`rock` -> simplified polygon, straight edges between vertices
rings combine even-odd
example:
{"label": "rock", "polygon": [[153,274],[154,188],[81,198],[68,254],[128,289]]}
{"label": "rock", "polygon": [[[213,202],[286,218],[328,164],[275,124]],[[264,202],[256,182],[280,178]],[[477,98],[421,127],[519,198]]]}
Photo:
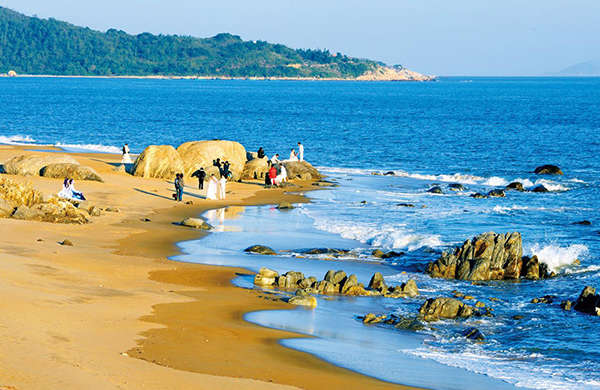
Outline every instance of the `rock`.
{"label": "rock", "polygon": [[443,194],[441,187],[437,186],[435,186],[427,190],[428,193],[439,194]]}
{"label": "rock", "polygon": [[337,271],[329,270],[326,274],[324,278],[324,280],[329,282],[335,285],[341,284],[345,281],[347,277],[345,272],[341,270]]}
{"label": "rock", "polygon": [[470,327],[463,332],[462,335],[468,339],[476,341],[480,341],[480,342],[485,340],[485,336],[476,328],[472,327]]}
{"label": "rock", "polygon": [[305,278],[301,280],[298,282],[298,286],[303,289],[307,289],[313,287],[311,286],[316,285],[317,281],[316,278],[311,276],[312,277]]}
{"label": "rock", "polygon": [[345,279],[341,285],[340,292],[343,294],[347,294],[349,290],[353,287],[358,286],[358,282],[357,278],[355,274],[351,274],[350,276]]}
{"label": "rock", "polygon": [[258,286],[272,286],[276,283],[276,279],[280,276],[277,272],[268,268],[262,267],[259,271],[255,276],[254,280],[254,284]]}
{"label": "rock", "polygon": [[284,164],[287,171],[288,177],[291,180],[297,179],[304,180],[320,180],[324,177],[312,165],[305,161],[299,161],[295,162],[285,162]]}
{"label": "rock", "polygon": [[154,178],[173,179],[177,173],[184,173],[184,167],[183,161],[177,151],[171,145],[150,145],[138,156],[132,168],[131,173],[135,176],[147,178]]}
{"label": "rock", "polygon": [[414,208],[415,206],[414,204],[406,203],[398,203],[397,206],[400,207]]}
{"label": "rock", "polygon": [[269,168],[267,159],[266,157],[262,159],[254,159],[249,161],[245,163],[241,176],[241,180],[264,180],[266,174]]}
{"label": "rock", "polygon": [[532,258],[526,257],[523,258],[523,276],[528,279],[532,280],[536,280],[540,278],[540,264],[538,258],[534,255]]}
{"label": "rock", "polygon": [[372,277],[368,285],[368,288],[383,293],[388,291],[388,286],[387,286],[381,273],[380,272],[376,272]]}
{"label": "rock", "polygon": [[26,220],[40,220],[43,218],[43,214],[38,210],[25,206],[18,206],[14,211],[12,215],[13,219]]}
{"label": "rock", "polygon": [[71,163],[54,163],[45,166],[40,171],[40,176],[51,178],[70,178],[76,180],[85,180],[103,182],[103,179],[91,168]]}
{"label": "rock", "polygon": [[488,232],[475,237],[457,248],[451,253],[444,252],[440,258],[428,265],[427,272],[432,277],[440,278],[470,280],[476,281],[510,279],[518,279],[521,275],[523,262],[522,257],[523,252],[521,236],[518,232],[502,234],[497,234],[493,232]]}
{"label": "rock", "polygon": [[30,207],[24,206],[18,206],[11,218],[27,220],[32,220],[55,223],[61,223],[84,224],[89,222],[88,218],[89,214],[85,211],[78,209],[71,203],[67,201],[55,198],[51,198],[48,202],[36,204]]}
{"label": "rock", "polygon": [[541,174],[548,175],[563,175],[562,171],[558,166],[554,165],[543,165],[536,168],[535,169],[533,173],[543,175]]}
{"label": "rock", "polygon": [[482,301],[478,301],[475,303],[475,307],[478,308],[483,308],[485,307],[485,303],[481,302]]}
{"label": "rock", "polygon": [[309,249],[297,250],[298,253],[302,253],[308,255],[327,255],[336,256],[348,254],[350,252],[347,250],[338,249],[332,248],[313,248]]}
{"label": "rock", "polygon": [[460,292],[455,290],[455,291],[452,292],[454,297],[457,298],[464,298],[465,296],[466,295]]}
{"label": "rock", "polygon": [[535,298],[531,300],[531,303],[538,304],[538,303],[551,304],[556,297],[557,296],[551,295],[546,295],[544,296],[539,298]]}
{"label": "rock", "polygon": [[10,217],[13,213],[15,211],[15,207],[9,202],[3,198],[0,197],[0,217]]}
{"label": "rock", "polygon": [[245,167],[247,160],[247,154],[245,148],[239,143],[234,141],[220,140],[212,140],[208,141],[196,141],[184,143],[176,149],[183,161],[185,169],[185,173],[188,177],[194,172],[201,167],[205,169],[209,175],[209,168],[213,168],[213,161],[219,158],[222,162],[229,161],[233,180],[239,180]]}
{"label": "rock", "polygon": [[463,298],[463,299],[468,300],[474,300],[475,298],[473,296],[469,295],[465,295]]}
{"label": "rock", "polygon": [[59,243],[60,245],[65,246],[73,246],[73,243],[68,239],[64,239],[63,241]]}
{"label": "rock", "polygon": [[287,202],[281,202],[276,208],[280,210],[290,210],[295,208],[291,203]]}
{"label": "rock", "polygon": [[414,297],[419,295],[418,287],[417,287],[416,283],[413,279],[409,279],[406,283],[404,283],[400,286],[403,293],[410,297]]}
{"label": "rock", "polygon": [[332,283],[326,280],[325,280],[318,282],[315,288],[316,292],[320,294],[327,295],[329,295],[334,294],[338,292],[338,288]]}
{"label": "rock", "polygon": [[585,313],[597,316],[600,315],[600,295],[596,295],[596,289],[590,286],[586,286],[582,292],[573,306],[574,310]]}
{"label": "rock", "polygon": [[514,190],[522,192],[526,190],[521,182],[512,182],[505,187],[506,190]]}
{"label": "rock", "polygon": [[378,258],[382,258],[385,254],[385,252],[379,249],[376,249],[372,251],[372,256]]}
{"label": "rock", "polygon": [[580,221],[572,223],[574,225],[580,225],[589,226],[593,224],[589,221],[587,220],[584,220]]}
{"label": "rock", "polygon": [[418,311],[424,320],[429,322],[436,321],[440,319],[444,319],[467,318],[473,315],[473,308],[470,306],[465,304],[458,300],[451,298],[431,298],[424,303]]}
{"label": "rock", "polygon": [[532,191],[532,192],[537,193],[546,193],[550,191],[543,185],[537,185]]}
{"label": "rock", "polygon": [[295,296],[289,299],[288,303],[295,305],[306,306],[306,307],[315,308],[317,305],[317,299],[313,296],[308,295],[310,296]]}
{"label": "rock", "polygon": [[391,171],[387,171],[389,172],[386,172],[382,175],[387,176],[395,176],[395,172]]}
{"label": "rock", "polygon": [[505,193],[504,190],[500,189],[496,189],[489,191],[487,195],[489,196],[487,197],[505,197]]}
{"label": "rock", "polygon": [[363,317],[363,323],[366,324],[373,324],[382,322],[388,317],[385,315],[380,315],[378,316],[373,313],[369,313]]}
{"label": "rock", "polygon": [[205,230],[209,230],[213,229],[213,227],[202,219],[198,218],[196,218],[188,217],[181,221],[180,225],[197,229]]}
{"label": "rock", "polygon": [[126,168],[124,164],[119,164],[113,168],[113,171],[119,173],[127,173],[127,172]]}
{"label": "rock", "polygon": [[101,216],[102,212],[101,209],[96,206],[90,206],[88,209],[88,214],[91,216],[96,217]]}
{"label": "rock", "polygon": [[295,289],[299,287],[299,282],[306,278],[304,276],[301,272],[289,271],[283,275],[278,278],[277,283],[278,287],[284,289]]}
{"label": "rock", "polygon": [[276,255],[276,252],[271,248],[266,246],[260,245],[255,245],[245,249],[244,252],[265,255]]}
{"label": "rock", "polygon": [[384,252],[378,249],[377,249],[372,252],[373,256],[378,258],[385,259],[403,256],[405,252],[396,252],[394,251]]}
{"label": "rock", "polygon": [[13,158],[4,163],[4,169],[7,174],[26,176],[38,176],[43,168],[49,165],[54,164],[68,163],[77,165],[79,163],[74,159],[67,155],[54,154],[52,155],[21,155]]}
{"label": "rock", "polygon": [[451,183],[449,186],[449,188],[453,191],[465,191],[465,187],[462,184],[458,183]]}
{"label": "rock", "polygon": [[570,300],[566,300],[562,302],[561,303],[561,308],[566,311],[570,311],[572,307],[572,302]]}
{"label": "rock", "polygon": [[473,193],[475,194],[471,194],[470,197],[477,199],[481,199],[488,198],[488,196],[480,193]]}
{"label": "rock", "polygon": [[515,320],[520,320],[524,318],[524,316],[520,315],[513,315],[511,318]]}
{"label": "rock", "polygon": [[4,177],[0,177],[0,197],[3,201],[3,208],[8,212],[12,207],[13,211],[16,206],[26,206],[30,207],[43,202],[44,198],[43,194],[35,189],[29,184],[18,183],[15,181]]}
{"label": "rock", "polygon": [[400,329],[404,329],[414,331],[418,331],[424,329],[425,327],[417,318],[411,317],[399,317],[396,322],[395,320],[394,327]]}
{"label": "rock", "polygon": [[107,207],[103,210],[107,212],[118,213],[120,212],[120,209],[116,207],[109,207],[111,206]]}

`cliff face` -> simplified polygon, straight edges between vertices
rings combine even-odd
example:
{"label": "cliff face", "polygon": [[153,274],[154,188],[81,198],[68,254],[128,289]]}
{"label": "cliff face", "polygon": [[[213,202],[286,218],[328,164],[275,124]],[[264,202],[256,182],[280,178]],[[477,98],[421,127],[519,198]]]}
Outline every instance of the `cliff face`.
{"label": "cliff face", "polygon": [[378,66],[376,69],[368,71],[356,78],[357,80],[368,81],[432,81],[436,79],[436,76],[424,75],[404,68],[400,69],[392,67]]}

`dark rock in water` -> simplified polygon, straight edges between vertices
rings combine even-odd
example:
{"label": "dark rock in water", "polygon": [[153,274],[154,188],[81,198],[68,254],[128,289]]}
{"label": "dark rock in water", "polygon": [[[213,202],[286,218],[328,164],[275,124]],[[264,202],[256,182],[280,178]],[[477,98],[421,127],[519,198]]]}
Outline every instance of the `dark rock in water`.
{"label": "dark rock in water", "polygon": [[470,327],[463,332],[462,335],[468,339],[476,341],[483,341],[485,340],[485,336],[476,328],[472,327]]}
{"label": "dark rock in water", "polygon": [[277,253],[271,248],[266,246],[260,245],[255,245],[245,249],[244,252],[265,255],[274,255]]}
{"label": "dark rock in water", "polygon": [[589,226],[593,224],[588,220],[583,220],[581,221],[580,221],[572,223],[574,225],[580,225]]}
{"label": "dark rock in water", "polygon": [[465,189],[465,188],[462,184],[458,183],[451,183],[450,185],[449,183],[449,188],[454,191],[464,191]]}
{"label": "dark rock in water", "polygon": [[357,278],[355,274],[352,274],[344,280],[341,284],[340,292],[343,294],[347,294],[351,288],[359,285]]}
{"label": "dark rock in water", "polygon": [[471,194],[470,197],[477,199],[481,199],[488,198],[488,196],[480,193],[473,193],[475,194]]}
{"label": "dark rock in water", "polygon": [[310,248],[312,249],[299,250],[296,252],[311,255],[342,255],[347,254],[351,251],[347,250],[331,248]]}
{"label": "dark rock in water", "polygon": [[520,320],[524,318],[524,316],[522,315],[516,315],[512,316],[512,319],[516,320]]}
{"label": "dark rock in water", "polygon": [[577,311],[593,315],[598,316],[600,315],[600,295],[596,295],[596,289],[590,286],[586,286],[578,298],[573,308]]}
{"label": "dark rock in water", "polygon": [[397,206],[401,207],[414,208],[415,206],[414,204],[406,203],[398,203]]}
{"label": "dark rock in water", "polygon": [[280,276],[277,280],[277,286],[282,289],[296,289],[299,287],[299,283],[305,279],[304,275],[300,272],[290,271]]}
{"label": "dark rock in water", "polygon": [[552,304],[554,299],[557,297],[553,295],[546,295],[544,296],[539,298],[535,298],[531,300],[531,303],[536,303],[534,304],[541,303],[548,304]]}
{"label": "dark rock in water", "polygon": [[387,171],[389,172],[385,172],[384,175],[387,176],[394,176],[395,174],[395,172],[391,171]]}
{"label": "dark rock in water", "polygon": [[527,279],[536,280],[540,278],[540,264],[538,259],[535,255],[530,258],[528,257],[523,257],[523,276]]}
{"label": "dark rock in water", "polygon": [[372,276],[372,277],[369,283],[368,288],[383,293],[388,291],[388,287],[384,280],[384,279],[381,273],[377,272]]}
{"label": "dark rock in water", "polygon": [[505,197],[505,194],[504,190],[500,189],[496,189],[489,191],[487,195],[490,197]]}
{"label": "dark rock in water", "polygon": [[572,307],[572,302],[570,300],[566,300],[566,301],[561,302],[561,308],[566,311],[570,311]]}
{"label": "dark rock in water", "polygon": [[558,166],[554,165],[543,165],[536,168],[535,167],[534,174],[559,175],[563,175],[562,171]]}
{"label": "dark rock in water", "polygon": [[414,331],[418,331],[424,329],[425,327],[422,322],[420,322],[417,318],[411,317],[399,317],[396,322],[395,320],[394,327],[400,329],[404,329]]}
{"label": "dark rock in water", "polygon": [[403,256],[405,252],[398,252],[394,251],[384,252],[383,251],[379,249],[375,249],[372,253],[373,256],[378,258],[385,259]]}
{"label": "dark rock in water", "polygon": [[388,317],[385,315],[376,315],[373,313],[369,313],[362,317],[363,324],[373,324],[383,322]]}
{"label": "dark rock in water", "polygon": [[443,194],[441,187],[437,186],[435,186],[427,190],[428,193],[441,194]]}
{"label": "dark rock in water", "polygon": [[520,182],[513,182],[509,184],[508,184],[505,189],[508,190],[514,190],[523,192],[525,189],[522,183]]}
{"label": "dark rock in water", "polygon": [[539,185],[533,189],[532,192],[537,193],[544,193],[551,192],[543,185]]}
{"label": "dark rock in water", "polygon": [[431,298],[424,303],[419,310],[419,314],[422,316],[423,320],[430,322],[443,319],[468,318],[474,314],[474,310],[471,306],[467,305],[460,301],[452,298]]}
{"label": "dark rock in water", "polygon": [[296,208],[290,203],[288,202],[282,202],[284,203],[280,203],[276,208],[280,210],[287,210]]}
{"label": "dark rock in water", "polygon": [[367,201],[365,200],[361,201],[360,203],[364,205],[365,204],[367,204]]}

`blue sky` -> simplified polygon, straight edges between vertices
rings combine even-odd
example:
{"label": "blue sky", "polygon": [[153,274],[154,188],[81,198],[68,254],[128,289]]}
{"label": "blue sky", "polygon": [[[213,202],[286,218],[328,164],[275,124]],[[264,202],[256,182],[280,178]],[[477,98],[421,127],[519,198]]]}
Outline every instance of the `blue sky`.
{"label": "blue sky", "polygon": [[328,1],[304,0],[222,0],[209,2],[200,0],[0,0],[0,5],[31,15],[50,17],[101,30],[113,27],[132,33],[144,32],[191,35],[201,37],[212,36],[220,32],[230,32],[246,39],[258,39],[285,44],[295,48],[326,48],[353,56],[380,60],[390,64],[401,64],[421,72],[440,75],[542,75],[554,72],[573,64],[598,58],[600,46],[600,0],[509,0],[497,1],[475,0],[361,0]]}

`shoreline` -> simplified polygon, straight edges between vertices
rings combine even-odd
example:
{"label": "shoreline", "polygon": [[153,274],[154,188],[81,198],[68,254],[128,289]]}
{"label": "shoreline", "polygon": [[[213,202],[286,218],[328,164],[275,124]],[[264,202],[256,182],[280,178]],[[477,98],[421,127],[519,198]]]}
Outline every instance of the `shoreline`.
{"label": "shoreline", "polygon": [[[137,178],[113,172],[110,163],[119,160],[119,155],[68,153],[78,160],[94,168],[106,179],[106,183],[79,182],[79,187],[100,205],[120,207],[121,213],[106,213],[87,225],[64,225],[6,219],[1,221],[4,260],[0,266],[0,291],[12,300],[4,308],[14,315],[0,321],[0,344],[5,352],[0,358],[0,388],[11,386],[17,389],[56,388],[138,388],[144,386],[151,388],[223,388],[321,388],[325,382],[335,387],[408,388],[379,381],[333,365],[306,353],[291,350],[279,344],[279,339],[306,336],[263,328],[245,321],[242,316],[249,311],[294,308],[288,304],[260,299],[256,291],[237,288],[231,282],[235,275],[246,270],[175,262],[166,258],[178,252],[176,242],[199,238],[201,232],[173,225],[186,216],[198,216],[203,210],[230,205],[254,205],[305,201],[300,195],[285,194],[283,190],[262,190],[251,184],[231,184],[232,199],[226,202],[195,201],[193,206],[166,203],[171,185],[162,180]],[[10,177],[15,180],[32,182],[44,192],[52,192],[61,180],[36,177]],[[0,146],[0,162],[15,154],[36,154],[18,146]],[[153,342],[137,360],[129,358],[150,335]],[[57,242],[67,237],[75,243],[71,248],[59,246]],[[214,347],[212,354],[198,356],[198,351]],[[206,338],[190,330],[200,326]],[[228,357],[224,360],[218,358],[225,350]],[[190,187],[188,200],[195,192]]]}

